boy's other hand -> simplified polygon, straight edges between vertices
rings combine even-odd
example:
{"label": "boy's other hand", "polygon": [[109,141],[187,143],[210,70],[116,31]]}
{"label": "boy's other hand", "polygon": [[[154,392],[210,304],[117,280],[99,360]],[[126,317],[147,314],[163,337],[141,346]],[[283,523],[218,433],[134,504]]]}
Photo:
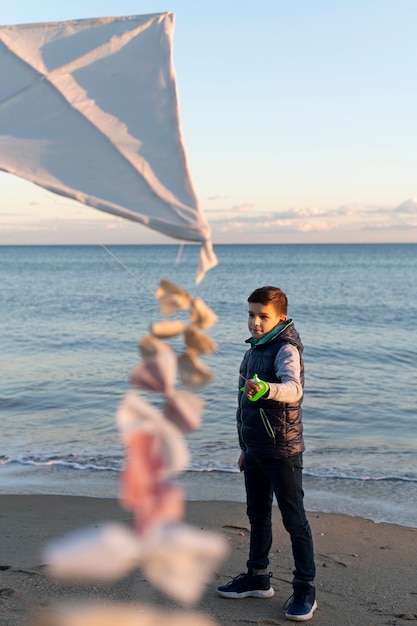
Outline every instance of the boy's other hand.
{"label": "boy's other hand", "polygon": [[243,472],[244,470],[244,455],[245,457],[243,450],[240,454],[238,461],[238,465],[240,472]]}

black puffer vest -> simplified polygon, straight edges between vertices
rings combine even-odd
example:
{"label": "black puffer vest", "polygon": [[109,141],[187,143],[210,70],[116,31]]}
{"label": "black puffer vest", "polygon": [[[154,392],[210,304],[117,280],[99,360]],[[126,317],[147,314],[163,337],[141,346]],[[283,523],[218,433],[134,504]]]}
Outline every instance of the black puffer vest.
{"label": "black puffer vest", "polygon": [[281,458],[293,456],[304,451],[301,399],[295,403],[286,403],[262,398],[254,402],[250,401],[240,389],[245,384],[245,380],[252,378],[256,373],[261,380],[268,382],[281,382],[276,376],[274,370],[275,357],[283,344],[291,343],[296,346],[300,354],[301,369],[300,374],[301,382],[304,387],[304,366],[302,356],[303,346],[298,333],[291,322],[276,336],[264,344],[255,344],[246,353],[241,364],[239,382],[239,406],[237,412],[237,421],[239,440],[242,449],[251,451],[254,455],[260,458]]}

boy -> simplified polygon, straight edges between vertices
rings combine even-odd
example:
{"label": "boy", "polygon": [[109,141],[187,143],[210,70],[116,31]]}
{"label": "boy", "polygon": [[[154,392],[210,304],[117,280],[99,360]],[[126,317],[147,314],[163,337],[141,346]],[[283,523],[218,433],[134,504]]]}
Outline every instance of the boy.
{"label": "boy", "polygon": [[[244,472],[248,515],[251,527],[248,570],[217,589],[219,595],[228,598],[260,597],[269,598],[274,595],[267,569],[269,562],[268,556],[272,543],[272,501],[275,493],[285,529],[290,535],[295,566],[293,582],[293,592],[285,616],[292,621],[306,621],[311,619],[317,606],[314,586],[315,568],[311,530],[304,511],[302,481],[302,454],[304,450],[301,403],[303,398],[304,368],[302,357],[303,345],[291,319],[287,319],[287,296],[278,287],[266,286],[255,290],[249,297],[248,326],[251,336],[247,341],[251,346],[244,356],[240,367],[239,388],[239,406],[237,412],[238,433],[241,452],[238,462],[239,469]],[[261,388],[255,376],[266,383],[264,395],[255,401],[251,400]]]}

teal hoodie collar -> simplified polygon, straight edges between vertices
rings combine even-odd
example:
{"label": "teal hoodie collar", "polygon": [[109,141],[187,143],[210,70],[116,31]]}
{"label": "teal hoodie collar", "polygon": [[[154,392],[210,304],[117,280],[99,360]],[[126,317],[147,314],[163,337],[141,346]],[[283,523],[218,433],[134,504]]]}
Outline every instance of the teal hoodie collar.
{"label": "teal hoodie collar", "polygon": [[245,341],[246,343],[250,343],[252,347],[265,344],[274,339],[285,329],[293,323],[293,319],[289,319],[282,323],[276,326],[270,331],[265,335],[259,339],[251,337]]}

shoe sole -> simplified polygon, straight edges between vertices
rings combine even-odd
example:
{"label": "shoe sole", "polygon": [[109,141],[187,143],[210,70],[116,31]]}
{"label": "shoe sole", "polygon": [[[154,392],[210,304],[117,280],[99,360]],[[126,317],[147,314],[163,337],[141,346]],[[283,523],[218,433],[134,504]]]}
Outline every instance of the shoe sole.
{"label": "shoe sole", "polygon": [[266,599],[270,598],[274,596],[274,590],[271,586],[268,590],[255,590],[243,592],[232,592],[222,591],[218,589],[217,590],[218,595],[224,598],[241,599],[249,597],[253,597],[257,598]]}
{"label": "shoe sole", "polygon": [[317,603],[315,600],[314,603],[310,612],[304,615],[293,615],[286,613],[285,616],[288,620],[296,621],[300,622],[303,621],[307,621],[311,619],[312,619],[314,612],[317,608]]}

